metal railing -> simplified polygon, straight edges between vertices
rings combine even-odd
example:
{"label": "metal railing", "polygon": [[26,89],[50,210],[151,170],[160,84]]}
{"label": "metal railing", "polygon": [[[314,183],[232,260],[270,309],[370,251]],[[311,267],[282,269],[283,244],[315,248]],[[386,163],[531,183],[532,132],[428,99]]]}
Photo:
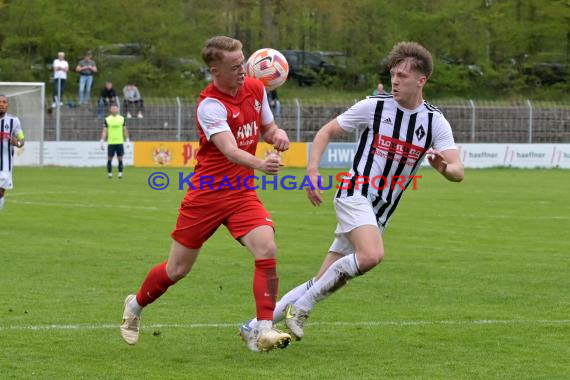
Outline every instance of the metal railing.
{"label": "metal railing", "polygon": [[[452,126],[457,143],[570,143],[570,103],[524,101],[520,102],[500,102],[465,100],[436,103]],[[145,98],[145,110],[143,119],[133,118],[126,120],[133,140],[144,141],[190,141],[198,139],[195,116],[196,100],[177,98]],[[319,103],[314,102],[308,103],[298,99],[281,101],[281,111],[276,120],[280,127],[286,130],[292,141],[310,142],[319,128],[351,106],[353,102],[331,100]],[[90,105],[77,106],[71,101],[58,108],[52,109],[46,115],[45,141],[79,141],[98,140],[104,119],[97,116],[97,104],[94,99]],[[346,136],[336,141],[354,141],[356,136]]]}

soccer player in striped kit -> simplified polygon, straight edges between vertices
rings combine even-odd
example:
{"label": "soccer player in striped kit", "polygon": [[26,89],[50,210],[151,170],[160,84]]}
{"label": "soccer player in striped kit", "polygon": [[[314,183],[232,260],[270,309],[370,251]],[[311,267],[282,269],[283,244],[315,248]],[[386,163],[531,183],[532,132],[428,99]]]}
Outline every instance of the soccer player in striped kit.
{"label": "soccer player in striped kit", "polygon": [[[422,90],[431,74],[433,66],[431,54],[422,46],[413,42],[400,42],[394,46],[389,56],[388,66],[391,74],[392,94],[382,94],[362,100],[320,129],[314,139],[307,170],[316,190],[308,189],[308,197],[313,206],[321,206],[322,200],[317,184],[319,162],[329,142],[335,137],[360,131],[360,139],[347,184],[340,184],[343,190],[338,190],[334,199],[334,204],[338,223],[335,233],[335,238],[316,277],[298,286],[286,294],[277,304],[274,315],[274,322],[285,318],[285,323],[295,338],[300,341],[304,334],[304,322],[316,304],[343,286],[350,280],[367,272],[380,263],[384,256],[383,233],[405,190],[410,184],[424,157],[428,156],[429,164],[449,181],[460,182],[464,175],[464,169],[455,145],[450,125],[440,111],[422,99]],[[403,176],[406,180],[399,181],[396,176]]]}
{"label": "soccer player in striped kit", "polygon": [[[203,245],[221,225],[225,225],[233,237],[250,251],[254,259],[253,291],[259,323],[240,332],[248,348],[253,351],[267,351],[277,347],[285,348],[291,340],[290,335],[273,328],[272,319],[278,291],[278,279],[276,269],[274,230],[272,219],[257,196],[252,177],[255,168],[269,175],[277,175],[280,165],[277,155],[270,155],[264,160],[255,157],[256,146],[261,137],[277,150],[284,151],[289,148],[289,140],[285,131],[276,126],[262,82],[245,76],[244,59],[241,42],[227,36],[217,36],[206,41],[202,51],[202,56],[213,76],[213,82],[201,92],[196,113],[200,143],[195,170],[189,189],[181,205],[175,230],[171,234],[173,241],[168,261],[156,265],[148,274],[137,293],[126,297],[121,330],[122,337],[129,344],[137,344],[139,333],[140,313],[143,307],[155,301],[171,286],[189,273]],[[206,176],[212,179],[206,186],[202,181]]]}
{"label": "soccer player in striped kit", "polygon": [[5,189],[13,189],[12,175],[14,147],[21,148],[24,144],[24,135],[19,118],[7,113],[9,106],[8,98],[4,95],[0,95],[0,211],[3,209]]}

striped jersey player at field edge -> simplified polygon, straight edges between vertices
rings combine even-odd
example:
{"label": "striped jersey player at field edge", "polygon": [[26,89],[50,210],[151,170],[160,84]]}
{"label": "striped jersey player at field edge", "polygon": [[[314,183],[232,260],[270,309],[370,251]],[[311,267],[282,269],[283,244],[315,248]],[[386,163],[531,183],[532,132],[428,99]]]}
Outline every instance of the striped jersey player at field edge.
{"label": "striped jersey player at field edge", "polygon": [[3,210],[5,190],[13,188],[12,173],[13,163],[14,147],[21,148],[24,144],[24,135],[19,118],[8,113],[9,103],[7,95],[0,95],[0,212]]}
{"label": "striped jersey player at field edge", "polygon": [[[335,231],[335,237],[316,276],[299,285],[284,295],[275,308],[274,323],[283,320],[295,339],[300,340],[304,335],[304,325],[310,313],[317,303],[344,286],[348,281],[369,271],[381,262],[384,256],[383,233],[401,198],[426,155],[430,165],[449,181],[460,182],[464,176],[464,168],[454,142],[451,127],[441,112],[423,99],[422,91],[432,72],[433,65],[431,53],[416,42],[400,42],[394,46],[389,55],[388,66],[391,74],[392,94],[382,94],[362,100],[321,128],[314,139],[307,168],[307,172],[314,185],[314,190],[306,187],[309,200],[315,207],[322,204],[321,192],[316,185],[319,174],[318,165],[327,146],[333,138],[358,131],[360,135],[358,146],[349,174],[353,186],[345,190],[339,188],[333,200],[338,224]],[[366,183],[359,187],[354,186],[359,177],[371,178],[380,175],[384,177],[399,175],[407,176],[405,187],[376,186]]]}
{"label": "striped jersey player at field edge", "polygon": [[258,322],[253,328],[241,330],[241,336],[251,351],[266,351],[287,346],[291,340],[290,335],[275,329],[272,322],[278,289],[278,279],[276,269],[274,228],[271,216],[265,209],[254,190],[243,187],[239,190],[215,190],[225,177],[230,179],[232,187],[236,188],[238,179],[253,175],[254,168],[272,176],[278,173],[280,166],[279,155],[270,153],[263,161],[254,155],[260,136],[278,151],[286,151],[290,147],[287,133],[276,125],[268,103],[266,91],[261,81],[246,76],[241,41],[225,36],[217,36],[206,41],[202,50],[202,58],[209,67],[214,81],[201,92],[196,113],[200,144],[193,182],[206,174],[214,178],[213,188],[197,189],[197,182],[189,189],[181,205],[176,226],[171,235],[173,239],[168,260],[151,269],[136,295],[128,295],[124,302],[123,322],[120,327],[122,338],[129,344],[136,344],[139,339],[140,316],[142,309],[160,297],[170,287],[189,273],[203,245],[222,224],[226,226],[233,237],[251,252],[255,260],[253,287]]}

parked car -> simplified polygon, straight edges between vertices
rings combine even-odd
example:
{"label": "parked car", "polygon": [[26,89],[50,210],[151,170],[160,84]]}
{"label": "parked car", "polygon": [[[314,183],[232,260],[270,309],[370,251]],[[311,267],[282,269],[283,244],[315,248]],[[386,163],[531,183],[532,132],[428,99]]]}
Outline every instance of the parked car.
{"label": "parked car", "polygon": [[346,66],[343,67],[342,64],[333,62],[331,57],[346,57],[345,53],[337,52],[333,52],[294,50],[283,50],[282,52],[289,64],[289,77],[297,80],[300,85],[311,85],[316,81],[318,74],[335,75],[343,72]]}

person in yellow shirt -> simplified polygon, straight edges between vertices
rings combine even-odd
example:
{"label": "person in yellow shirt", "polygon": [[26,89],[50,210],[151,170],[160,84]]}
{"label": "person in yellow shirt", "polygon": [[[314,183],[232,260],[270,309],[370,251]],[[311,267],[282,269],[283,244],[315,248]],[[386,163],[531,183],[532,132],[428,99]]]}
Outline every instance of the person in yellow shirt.
{"label": "person in yellow shirt", "polygon": [[118,163],[118,178],[122,179],[123,166],[124,146],[125,144],[129,148],[130,143],[128,130],[125,123],[125,118],[118,114],[119,110],[117,105],[112,105],[110,108],[110,115],[105,118],[104,126],[101,132],[101,149],[104,150],[105,146],[105,140],[107,139],[108,158],[107,163],[108,178],[112,180],[112,161],[115,154],[117,155]]}

